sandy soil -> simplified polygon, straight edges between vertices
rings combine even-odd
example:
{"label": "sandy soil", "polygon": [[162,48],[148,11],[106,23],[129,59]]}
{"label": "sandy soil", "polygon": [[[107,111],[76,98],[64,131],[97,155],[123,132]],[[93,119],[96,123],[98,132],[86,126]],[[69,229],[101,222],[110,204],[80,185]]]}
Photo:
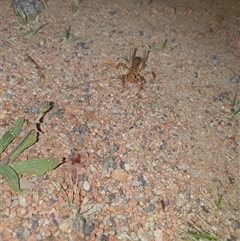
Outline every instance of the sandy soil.
{"label": "sandy soil", "polygon": [[[239,115],[233,115],[231,111],[231,100],[237,95],[236,107],[240,102],[240,0],[222,0],[203,1],[182,0],[125,1],[109,0],[83,1],[80,6],[75,2],[50,0],[36,22],[28,22],[29,26],[22,26],[13,11],[8,0],[2,0],[1,5],[1,69],[1,115],[1,136],[20,115],[32,122],[37,114],[37,108],[42,101],[54,101],[55,109],[49,113],[42,126],[43,131],[37,144],[22,155],[20,159],[45,156],[65,158],[67,163],[41,177],[23,176],[20,181],[32,191],[22,194],[13,193],[7,183],[1,178],[1,219],[0,224],[1,240],[142,240],[190,240],[186,232],[197,232],[197,228],[214,234],[221,240],[235,241],[240,239],[240,153]],[[139,85],[127,84],[126,91],[122,93],[121,75],[126,74],[126,70],[114,68],[124,60],[135,47],[139,48],[137,54],[141,57],[145,48],[150,50],[146,71],[155,71],[156,80],[150,75],[144,75],[146,82],[138,98],[136,94]],[[72,166],[70,159],[78,153],[81,157],[81,164]],[[214,202],[221,196],[220,211]],[[33,31],[47,22],[37,33]],[[69,37],[66,30],[70,25]],[[26,35],[31,26],[32,32]]]}

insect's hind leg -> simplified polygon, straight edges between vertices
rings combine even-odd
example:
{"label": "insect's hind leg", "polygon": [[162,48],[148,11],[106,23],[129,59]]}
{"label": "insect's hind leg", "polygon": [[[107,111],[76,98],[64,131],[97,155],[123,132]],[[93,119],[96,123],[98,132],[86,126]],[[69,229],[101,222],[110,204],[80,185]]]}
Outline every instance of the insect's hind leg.
{"label": "insect's hind leg", "polygon": [[154,71],[147,71],[149,72],[145,72],[144,75],[151,74],[154,81],[156,79],[156,75]]}
{"label": "insect's hind leg", "polygon": [[125,78],[126,80],[126,75],[122,75],[121,78],[121,82],[123,87],[122,94],[124,92],[126,87],[125,86],[126,81]]}
{"label": "insect's hind leg", "polygon": [[139,86],[139,87],[138,91],[136,95],[139,97],[140,97],[140,91],[143,90],[144,86],[144,85],[146,82],[145,78],[139,75],[138,77],[138,81],[137,82]]}
{"label": "insect's hind leg", "polygon": [[126,64],[122,63],[119,63],[116,67],[116,69],[119,69],[121,67],[124,69],[130,70],[129,69]]}

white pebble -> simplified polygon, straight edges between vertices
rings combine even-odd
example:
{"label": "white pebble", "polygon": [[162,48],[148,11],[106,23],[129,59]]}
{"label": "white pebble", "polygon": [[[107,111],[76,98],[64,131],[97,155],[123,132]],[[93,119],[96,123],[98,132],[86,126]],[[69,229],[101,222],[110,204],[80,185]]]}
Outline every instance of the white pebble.
{"label": "white pebble", "polygon": [[91,187],[89,183],[90,182],[84,181],[83,184],[83,188],[85,191],[89,191]]}

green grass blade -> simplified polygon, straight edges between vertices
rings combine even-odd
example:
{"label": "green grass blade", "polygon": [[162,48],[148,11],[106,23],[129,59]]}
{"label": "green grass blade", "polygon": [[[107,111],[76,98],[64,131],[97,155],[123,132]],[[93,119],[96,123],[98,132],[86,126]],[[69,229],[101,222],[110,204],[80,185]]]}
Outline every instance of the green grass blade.
{"label": "green grass blade", "polygon": [[33,30],[32,34],[35,36],[44,26],[48,24],[49,23],[44,23],[46,24],[43,24],[37,28],[38,29]]}
{"label": "green grass blade", "polygon": [[27,18],[25,14],[21,11],[20,12],[16,12],[16,16],[19,18],[20,22],[23,26],[27,26]]}
{"label": "green grass blade", "polygon": [[72,38],[71,36],[69,40],[72,42],[76,41],[77,40],[82,40],[84,39],[80,36],[73,36]]}
{"label": "green grass blade", "polygon": [[218,240],[218,237],[213,234],[207,233],[203,231],[202,234],[205,239],[214,240]]}
{"label": "green grass blade", "polygon": [[162,43],[161,50],[164,50],[166,47],[167,43],[167,39]]}
{"label": "green grass blade", "polygon": [[14,191],[21,191],[20,189],[19,178],[17,174],[13,168],[7,165],[3,164],[0,163],[0,173],[4,178],[6,182],[8,182],[11,187]]}
{"label": "green grass blade", "polygon": [[11,154],[9,157],[9,161],[11,162],[15,159],[26,149],[36,143],[37,139],[37,137],[38,131],[36,129],[32,129],[28,134],[17,147]]}
{"label": "green grass blade", "polygon": [[0,141],[0,154],[4,151],[9,144],[19,135],[22,129],[22,126],[24,122],[24,117],[21,117],[17,119],[16,124],[15,126],[10,128],[10,129],[6,131]]}
{"label": "green grass blade", "polygon": [[233,115],[236,115],[240,113],[240,105],[236,111],[237,97],[236,93],[231,101],[231,107],[232,105],[231,111]]}
{"label": "green grass blade", "polygon": [[33,31],[30,27],[30,29],[25,32],[24,32],[17,37],[20,37],[18,38],[23,37],[33,32]]}
{"label": "green grass blade", "polygon": [[240,106],[236,111],[233,107],[232,112],[235,116],[236,115],[240,113]]}
{"label": "green grass blade", "polygon": [[202,231],[200,234],[193,233],[191,232],[187,232],[187,234],[191,237],[196,238],[198,240],[202,239],[209,240],[218,240],[218,236],[217,238],[215,235],[207,233],[207,232]]}
{"label": "green grass blade", "polygon": [[19,175],[22,174],[31,174],[42,175],[48,171],[55,169],[58,166],[62,163],[62,161],[57,159],[58,158],[34,158],[28,160],[19,162],[12,165],[12,167]]}
{"label": "green grass blade", "polygon": [[216,206],[219,211],[221,208],[222,195],[219,194],[217,195]]}
{"label": "green grass blade", "polygon": [[67,41],[69,41],[70,36],[71,26],[66,27],[66,25],[64,31],[64,36]]}

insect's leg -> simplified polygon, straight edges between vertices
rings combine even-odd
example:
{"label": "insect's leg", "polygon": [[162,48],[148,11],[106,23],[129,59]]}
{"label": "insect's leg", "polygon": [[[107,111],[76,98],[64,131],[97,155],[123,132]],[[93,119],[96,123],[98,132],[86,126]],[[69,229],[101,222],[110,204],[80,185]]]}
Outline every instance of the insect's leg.
{"label": "insect's leg", "polygon": [[155,80],[156,79],[156,75],[154,71],[151,71],[153,80]]}
{"label": "insect's leg", "polygon": [[123,88],[122,92],[126,91],[125,90],[125,84],[126,80],[125,82],[126,75],[122,75],[121,80]]}
{"label": "insect's leg", "polygon": [[136,83],[139,83],[139,88],[137,94],[138,97],[140,97],[140,91],[143,90],[144,85],[146,81],[145,78],[139,75],[138,78],[138,82]]}
{"label": "insect's leg", "polygon": [[120,69],[119,68],[124,66],[124,64],[122,63],[118,63],[116,67],[116,69]]}
{"label": "insect's leg", "polygon": [[137,48],[135,48],[132,53],[132,50],[130,53],[129,59],[129,63],[130,69],[133,64],[133,62],[136,56]]}
{"label": "insect's leg", "polygon": [[146,67],[146,63],[148,58],[149,52],[150,51],[146,51],[146,48],[143,53],[143,56],[139,66],[139,69],[140,71]]}
{"label": "insect's leg", "polygon": [[151,72],[146,72],[144,73],[145,75],[150,74],[152,74],[152,77],[154,81],[156,79],[156,75],[154,71],[149,71]]}
{"label": "insect's leg", "polygon": [[121,67],[124,69],[130,70],[129,69],[124,63],[119,63],[116,67],[116,69],[119,69]]}

